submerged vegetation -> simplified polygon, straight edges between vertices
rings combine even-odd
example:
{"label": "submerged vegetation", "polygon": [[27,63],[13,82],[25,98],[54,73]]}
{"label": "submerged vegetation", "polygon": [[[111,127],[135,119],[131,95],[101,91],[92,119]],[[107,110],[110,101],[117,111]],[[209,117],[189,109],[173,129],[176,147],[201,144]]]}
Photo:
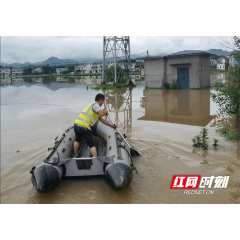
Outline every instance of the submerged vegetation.
{"label": "submerged vegetation", "polygon": [[118,65],[117,66],[117,83],[114,82],[115,78],[114,71],[114,66],[112,66],[109,68],[105,70],[105,74],[104,79],[105,82],[99,86],[92,87],[92,89],[98,90],[101,89],[110,89],[125,88],[128,86],[133,86],[133,84],[131,80],[128,82],[128,80],[126,77],[125,73],[122,68]]}
{"label": "submerged vegetation", "polygon": [[92,89],[97,90],[110,89],[108,90],[112,89],[125,88],[127,87],[125,86],[123,86],[119,84],[111,85],[109,85],[103,84],[99,86],[94,86],[90,88]]}
{"label": "submerged vegetation", "polygon": [[[196,135],[193,139],[192,137],[193,146],[196,147],[201,147],[205,150],[207,150],[209,148],[208,133],[209,130],[205,127],[203,127],[199,135]],[[213,146],[216,147],[218,146],[218,139],[214,139],[214,141]]]}
{"label": "submerged vegetation", "polygon": [[164,83],[164,88],[167,89],[180,89],[180,86],[177,80],[173,79],[174,80],[170,83],[166,82],[168,83]]}

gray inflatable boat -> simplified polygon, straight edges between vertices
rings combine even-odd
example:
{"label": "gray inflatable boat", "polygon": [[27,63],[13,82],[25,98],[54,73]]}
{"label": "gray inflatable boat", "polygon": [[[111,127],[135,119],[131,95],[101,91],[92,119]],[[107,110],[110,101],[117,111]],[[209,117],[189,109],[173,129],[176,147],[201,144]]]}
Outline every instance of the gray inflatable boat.
{"label": "gray inflatable boat", "polygon": [[67,129],[60,139],[56,138],[54,147],[48,148],[47,152],[39,164],[30,171],[32,183],[38,192],[45,192],[53,190],[58,184],[62,178],[73,177],[94,176],[105,175],[108,184],[113,188],[119,190],[128,186],[132,180],[134,166],[128,159],[132,160],[127,147],[117,131],[103,124],[99,121],[97,121],[93,128],[95,142],[98,154],[97,158],[90,157],[90,150],[85,141],[81,142],[78,154],[78,158],[73,158],[73,144],[75,140],[75,135],[73,127]]}

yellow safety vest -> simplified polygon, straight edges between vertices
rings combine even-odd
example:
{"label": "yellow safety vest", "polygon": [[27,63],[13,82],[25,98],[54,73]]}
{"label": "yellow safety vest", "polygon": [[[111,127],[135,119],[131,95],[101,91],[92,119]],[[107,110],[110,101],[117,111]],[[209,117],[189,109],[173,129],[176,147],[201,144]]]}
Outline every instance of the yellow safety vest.
{"label": "yellow safety vest", "polygon": [[91,130],[91,128],[99,118],[99,114],[94,112],[93,109],[93,105],[97,102],[95,102],[85,108],[81,114],[80,113],[78,117],[75,121],[75,124],[85,127],[90,130]]}

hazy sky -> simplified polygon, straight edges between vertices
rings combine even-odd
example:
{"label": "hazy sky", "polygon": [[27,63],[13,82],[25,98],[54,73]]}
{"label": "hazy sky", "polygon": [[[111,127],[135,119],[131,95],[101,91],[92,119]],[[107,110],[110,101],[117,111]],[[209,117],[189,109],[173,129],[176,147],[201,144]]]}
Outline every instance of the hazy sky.
{"label": "hazy sky", "polygon": [[[1,37],[1,61],[7,63],[20,62],[18,63],[43,61],[50,57],[54,56],[63,59],[82,58],[86,57],[97,58],[102,58],[103,52],[103,37],[85,37],[80,37]],[[213,48],[221,48],[208,37],[169,37],[149,36],[137,37],[130,37],[131,49],[131,54],[140,54],[145,52],[148,50],[151,55],[156,55],[160,53],[171,53],[183,50],[207,50]]]}

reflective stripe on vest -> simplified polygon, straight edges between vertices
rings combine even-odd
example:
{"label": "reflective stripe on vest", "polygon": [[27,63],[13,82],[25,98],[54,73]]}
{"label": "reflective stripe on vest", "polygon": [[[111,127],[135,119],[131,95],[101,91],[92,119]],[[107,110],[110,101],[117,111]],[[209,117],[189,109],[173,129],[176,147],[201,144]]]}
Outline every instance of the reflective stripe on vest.
{"label": "reflective stripe on vest", "polygon": [[[93,117],[88,114],[89,110],[87,113],[83,112],[80,114],[83,114],[92,120],[93,124],[94,123],[96,122]],[[78,119],[82,120],[83,119],[78,117]]]}
{"label": "reflective stripe on vest", "polygon": [[[98,112],[97,114],[93,109],[93,105],[97,103],[95,102],[93,103],[87,108],[85,108],[81,114],[80,113],[78,117],[75,121],[75,123],[84,127],[89,128],[87,129],[91,130],[91,126],[93,126],[99,118]],[[92,114],[91,115],[89,114],[90,110]]]}
{"label": "reflective stripe on vest", "polygon": [[90,123],[86,120],[78,117],[78,119],[88,124]]}

